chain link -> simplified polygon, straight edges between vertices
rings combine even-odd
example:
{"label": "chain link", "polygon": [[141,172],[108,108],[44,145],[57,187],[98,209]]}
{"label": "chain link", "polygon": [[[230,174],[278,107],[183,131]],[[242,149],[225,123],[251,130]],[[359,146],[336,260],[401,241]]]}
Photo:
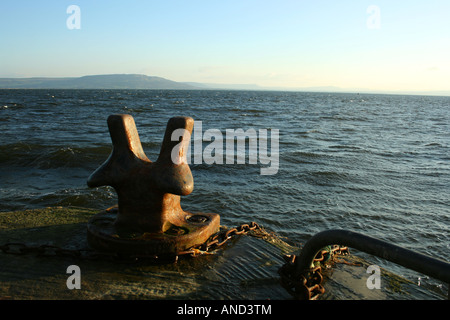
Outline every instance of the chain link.
{"label": "chain link", "polygon": [[334,246],[333,248],[330,247],[325,250],[321,250],[314,259],[310,269],[299,277],[296,276],[296,269],[297,255],[288,255],[284,256],[285,264],[278,270],[281,278],[281,283],[289,293],[297,299],[302,300],[317,300],[325,291],[325,290],[322,284],[324,278],[322,273],[322,268],[326,267],[326,264],[336,255],[343,255],[350,254],[347,247]]}

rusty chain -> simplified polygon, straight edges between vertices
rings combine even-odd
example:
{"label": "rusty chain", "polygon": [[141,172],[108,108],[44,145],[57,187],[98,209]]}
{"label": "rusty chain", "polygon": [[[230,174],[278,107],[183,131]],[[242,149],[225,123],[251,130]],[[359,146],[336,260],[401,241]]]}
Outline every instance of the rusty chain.
{"label": "rusty chain", "polygon": [[279,270],[282,285],[294,298],[301,300],[317,300],[325,291],[325,290],[322,284],[324,278],[322,268],[326,267],[326,264],[336,255],[344,255],[349,254],[348,248],[346,247],[335,246],[326,250],[321,250],[314,259],[310,269],[299,277],[295,274],[296,267],[297,255],[288,255],[284,256],[285,263]]}
{"label": "rusty chain", "polygon": [[191,256],[196,256],[200,254],[207,254],[212,251],[222,246],[232,238],[237,235],[247,234],[248,232],[256,230],[256,229],[261,230],[261,228],[256,222],[252,222],[249,224],[243,224],[237,227],[226,230],[221,231],[212,236],[204,243],[182,252],[179,254],[191,254]]}

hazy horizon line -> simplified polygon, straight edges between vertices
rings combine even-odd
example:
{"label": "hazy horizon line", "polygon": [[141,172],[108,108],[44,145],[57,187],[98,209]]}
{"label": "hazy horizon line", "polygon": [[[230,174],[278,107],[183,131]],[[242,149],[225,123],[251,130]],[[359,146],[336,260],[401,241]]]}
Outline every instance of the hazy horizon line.
{"label": "hazy horizon line", "polygon": [[[277,91],[308,92],[350,93],[385,94],[421,95],[444,96],[450,96],[450,90],[424,90],[380,89],[358,88],[347,88],[334,85],[307,86],[303,87],[279,86],[267,86],[254,83],[224,83],[212,82],[190,81],[178,81],[169,79],[161,76],[141,74],[139,73],[109,73],[105,74],[88,74],[81,76],[33,76],[17,77],[13,76],[7,77],[0,77],[0,79],[12,79],[16,80],[35,79],[74,79],[95,76],[121,76],[125,75],[132,76],[143,76],[151,78],[159,78],[174,82],[181,84],[188,84],[193,86],[197,85],[201,87],[190,89],[183,89],[186,90],[212,90],[216,89],[223,90]],[[26,88],[4,88],[1,90],[14,89],[28,89]],[[27,88],[31,90],[36,89],[47,89],[45,88]]]}

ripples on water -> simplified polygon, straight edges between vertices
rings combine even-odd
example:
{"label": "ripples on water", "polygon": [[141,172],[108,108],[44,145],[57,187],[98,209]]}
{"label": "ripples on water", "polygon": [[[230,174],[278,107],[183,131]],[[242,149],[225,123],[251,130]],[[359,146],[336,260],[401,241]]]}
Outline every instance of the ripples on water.
{"label": "ripples on water", "polygon": [[[450,202],[450,97],[276,92],[211,91],[89,90],[0,90],[0,185],[1,211],[6,211],[53,206],[79,206],[103,209],[115,203],[116,195],[111,187],[89,189],[86,185],[87,177],[109,156],[111,145],[106,119],[112,113],[127,113],[133,115],[146,153],[150,160],[156,160],[168,118],[175,116],[190,116],[202,122],[203,130],[218,129],[225,133],[225,129],[280,129],[280,161],[278,174],[270,176],[260,176],[260,165],[223,165],[191,164],[195,185],[194,192],[182,199],[183,209],[197,212],[206,211],[220,213],[223,225],[233,226],[246,222],[255,221],[297,243],[304,243],[313,233],[332,228],[344,228],[363,233],[438,257],[450,260]],[[203,142],[204,149],[210,142]]]}

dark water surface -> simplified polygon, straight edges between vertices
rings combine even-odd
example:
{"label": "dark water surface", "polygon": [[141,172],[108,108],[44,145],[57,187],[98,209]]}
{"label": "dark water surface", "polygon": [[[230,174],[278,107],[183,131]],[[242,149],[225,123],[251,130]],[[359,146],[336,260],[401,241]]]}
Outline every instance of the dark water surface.
{"label": "dark water surface", "polygon": [[[255,164],[214,164],[190,162],[195,184],[193,193],[181,199],[183,209],[194,212],[215,212],[220,214],[222,225],[232,226],[254,221],[296,243],[303,243],[315,233],[326,229],[341,228],[359,232],[446,260],[450,259],[450,97],[323,93],[228,91],[102,90],[0,90],[0,212],[55,206],[76,206],[103,209],[116,203],[116,194],[110,186],[90,190],[85,183],[88,177],[111,153],[111,142],[106,121],[110,114],[125,113],[133,115],[146,154],[150,160],[156,161],[168,119],[174,116],[189,116],[202,125],[202,131],[217,129],[225,135],[226,129],[267,129],[269,138],[274,129],[279,129],[279,169],[274,175],[261,175],[260,169],[269,166],[259,161]],[[415,282],[422,276],[400,268],[395,271]],[[203,150],[211,143],[204,138],[202,144]],[[383,265],[382,260],[373,257],[373,262]]]}

